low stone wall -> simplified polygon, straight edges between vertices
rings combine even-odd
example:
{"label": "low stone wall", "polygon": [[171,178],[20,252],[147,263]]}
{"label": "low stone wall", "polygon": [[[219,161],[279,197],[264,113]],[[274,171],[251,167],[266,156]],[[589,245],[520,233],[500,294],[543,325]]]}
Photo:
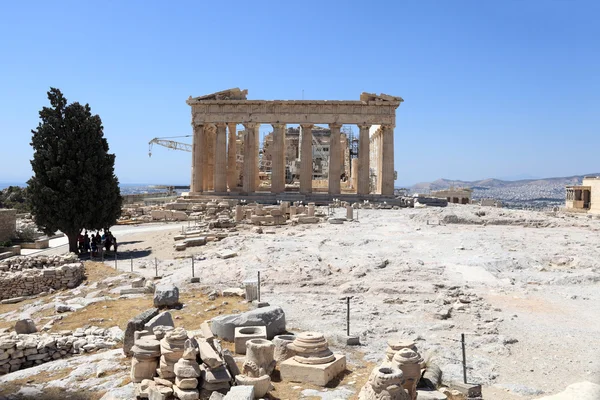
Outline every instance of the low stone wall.
{"label": "low stone wall", "polygon": [[74,332],[65,331],[54,334],[32,334],[0,333],[0,375],[26,368],[69,356],[69,355],[95,351],[101,349],[114,347],[122,338],[123,331],[116,327],[107,329],[91,327],[87,329],[78,329]]}
{"label": "low stone wall", "polygon": [[0,300],[8,299],[16,297],[29,296],[48,291],[52,289],[56,290],[66,288],[72,288],[78,286],[84,278],[85,268],[82,262],[72,262],[77,259],[77,255],[70,255],[68,256],[61,256],[47,257],[43,256],[35,257],[14,257],[0,262]]}

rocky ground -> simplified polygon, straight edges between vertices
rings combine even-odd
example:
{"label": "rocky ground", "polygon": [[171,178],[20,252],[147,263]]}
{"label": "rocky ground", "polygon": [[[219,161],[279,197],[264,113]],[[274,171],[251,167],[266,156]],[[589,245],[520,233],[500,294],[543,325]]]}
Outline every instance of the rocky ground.
{"label": "rocky ground", "polygon": [[[173,248],[173,238],[181,229],[180,225],[153,231],[146,226],[137,233],[133,227],[119,238],[121,255],[132,254],[134,272],[153,278],[158,264],[159,275],[193,292],[188,280],[191,275],[191,256],[195,259],[195,275],[201,277],[201,284],[215,289],[241,285],[243,281],[261,272],[263,300],[284,307],[290,330],[320,330],[343,351],[341,340],[346,328],[346,297],[351,296],[351,333],[360,336],[362,345],[358,349],[364,362],[377,363],[383,359],[387,338],[413,338],[426,358],[442,367],[445,381],[462,380],[460,335],[465,332],[469,382],[483,383],[486,399],[531,399],[563,390],[569,384],[581,381],[600,382],[600,325],[596,322],[600,316],[600,219],[584,216],[463,206],[450,206],[442,209],[358,210],[358,221],[335,225],[329,223],[265,228],[261,235],[248,226],[240,226],[222,241],[177,252]],[[354,388],[349,384],[335,396],[355,399]],[[235,251],[238,256],[222,260],[217,254],[226,249]],[[130,261],[119,260],[119,269],[130,270]],[[12,317],[32,310],[30,304],[26,310],[12,310]],[[10,374],[0,378],[0,386],[9,381]],[[324,396],[313,390],[305,396]],[[345,210],[337,209],[337,216],[345,216]],[[0,304],[0,314],[5,319],[6,313]]]}

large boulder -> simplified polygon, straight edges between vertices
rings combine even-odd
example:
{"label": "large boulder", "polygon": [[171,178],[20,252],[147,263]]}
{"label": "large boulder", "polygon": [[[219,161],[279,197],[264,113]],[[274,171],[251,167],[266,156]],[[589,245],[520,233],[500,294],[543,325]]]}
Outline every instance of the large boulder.
{"label": "large boulder", "polygon": [[281,334],[286,332],[285,314],[281,307],[277,306],[269,306],[249,311],[241,314],[226,315],[214,317],[211,321],[211,329],[214,334],[219,337],[230,342],[234,341],[235,331],[235,327],[256,326],[265,326],[267,330],[267,338],[271,339],[276,335]]}
{"label": "large boulder", "polygon": [[174,284],[171,283],[167,284],[161,284],[156,286],[154,294],[154,307],[175,307],[179,305],[179,289]]}
{"label": "large boulder", "polygon": [[171,314],[167,310],[157,315],[145,324],[144,329],[152,332],[154,327],[159,326],[167,326],[174,327],[174,322]]}
{"label": "large boulder", "polygon": [[17,321],[15,325],[15,332],[18,334],[29,334],[37,332],[37,329],[34,323],[31,319],[24,319]]}

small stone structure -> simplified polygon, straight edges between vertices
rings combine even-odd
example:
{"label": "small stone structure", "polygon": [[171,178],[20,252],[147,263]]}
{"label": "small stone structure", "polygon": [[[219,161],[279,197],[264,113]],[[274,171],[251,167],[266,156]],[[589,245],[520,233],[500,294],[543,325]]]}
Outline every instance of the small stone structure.
{"label": "small stone structure", "polygon": [[600,177],[586,176],[583,180],[581,185],[573,186],[566,186],[566,199],[565,206],[567,211],[574,211],[587,212],[595,214],[600,214]]}
{"label": "small stone structure", "polygon": [[4,271],[0,277],[0,300],[18,297],[35,295],[52,289],[56,290],[66,288],[73,288],[79,285],[84,278],[85,270],[83,263],[76,262],[77,256],[73,254],[66,256],[58,256],[48,257],[44,256],[32,257],[20,256],[4,260],[0,262],[0,271]]}
{"label": "small stone structure", "polygon": [[431,197],[445,199],[449,202],[447,203],[462,204],[470,204],[473,190],[469,188],[454,188],[452,187],[448,189],[435,191],[431,192]]}
{"label": "small stone structure", "polygon": [[320,386],[324,386],[346,369],[346,359],[344,355],[334,354],[329,350],[327,341],[321,332],[304,332],[297,335],[293,343],[287,346],[296,353],[296,355],[280,364],[280,371],[282,378],[294,382],[301,382],[314,384]]}
{"label": "small stone structure", "polygon": [[18,334],[14,331],[10,333],[0,333],[0,375],[37,365],[76,354],[95,351],[101,349],[114,347],[122,338],[123,332],[117,327],[106,329],[92,326],[86,329],[78,329],[74,331],[66,331],[50,334]]}

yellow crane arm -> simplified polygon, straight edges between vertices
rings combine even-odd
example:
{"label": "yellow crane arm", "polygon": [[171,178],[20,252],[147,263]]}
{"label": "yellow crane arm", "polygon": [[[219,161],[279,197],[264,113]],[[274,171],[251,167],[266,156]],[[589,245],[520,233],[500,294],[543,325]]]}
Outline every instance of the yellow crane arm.
{"label": "yellow crane arm", "polygon": [[152,154],[152,147],[154,144],[162,146],[170,149],[183,151],[192,152],[192,145],[190,144],[157,138],[153,138],[149,143],[149,156],[153,155]]}

